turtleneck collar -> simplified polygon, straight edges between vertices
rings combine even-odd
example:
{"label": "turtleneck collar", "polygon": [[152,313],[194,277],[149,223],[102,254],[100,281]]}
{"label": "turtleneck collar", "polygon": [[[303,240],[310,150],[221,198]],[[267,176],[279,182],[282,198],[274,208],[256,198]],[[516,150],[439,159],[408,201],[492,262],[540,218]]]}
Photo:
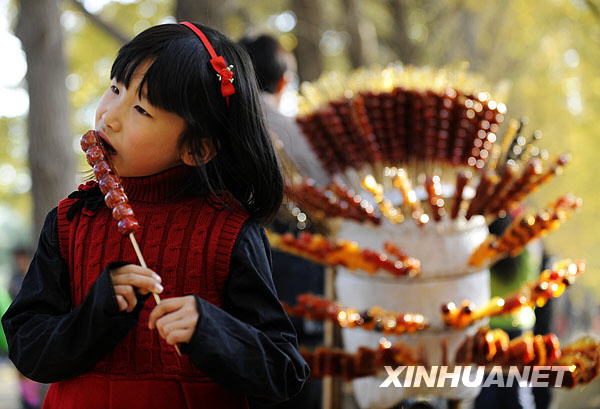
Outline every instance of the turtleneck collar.
{"label": "turtleneck collar", "polygon": [[193,180],[194,168],[186,165],[179,165],[156,174],[148,176],[138,177],[121,177],[121,181],[126,194],[129,199],[135,201],[157,203],[166,202],[189,194],[191,179]]}

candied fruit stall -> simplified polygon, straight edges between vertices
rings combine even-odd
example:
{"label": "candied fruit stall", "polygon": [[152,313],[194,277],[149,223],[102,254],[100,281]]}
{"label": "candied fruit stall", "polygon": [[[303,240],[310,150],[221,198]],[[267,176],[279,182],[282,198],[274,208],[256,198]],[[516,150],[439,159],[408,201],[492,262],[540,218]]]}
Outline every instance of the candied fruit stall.
{"label": "candied fruit stall", "polygon": [[[325,187],[300,174],[291,174],[286,182],[287,200],[311,220],[342,220],[334,236],[305,233],[280,235],[268,232],[272,246],[335,269],[335,298],[304,294],[298,297],[296,305],[284,305],[289,314],[330,323],[341,328],[343,348],[323,347],[303,353],[312,368],[312,377],[338,377],[353,383],[355,397],[361,408],[386,408],[414,394],[432,394],[455,401],[472,398],[479,392],[478,388],[378,388],[384,378],[383,365],[565,365],[571,368],[562,385],[570,387],[591,381],[598,371],[600,349],[596,341],[588,338],[562,349],[555,335],[535,336],[529,333],[511,341],[505,332],[486,327],[489,317],[543,305],[550,299],[560,296],[585,269],[583,262],[563,260],[506,298],[491,297],[489,266],[501,258],[518,255],[531,242],[547,235],[569,219],[581,205],[581,199],[565,193],[540,210],[528,210],[523,203],[527,197],[561,173],[570,160],[569,154],[552,155],[539,146],[540,131],[526,137],[524,120],[508,120],[501,90],[493,90],[474,74],[395,65],[384,68],[362,69],[346,75],[329,73],[315,82],[302,84],[300,99],[301,108],[297,122],[332,181]],[[490,235],[488,226],[492,221],[513,214],[512,224],[499,236]]]}

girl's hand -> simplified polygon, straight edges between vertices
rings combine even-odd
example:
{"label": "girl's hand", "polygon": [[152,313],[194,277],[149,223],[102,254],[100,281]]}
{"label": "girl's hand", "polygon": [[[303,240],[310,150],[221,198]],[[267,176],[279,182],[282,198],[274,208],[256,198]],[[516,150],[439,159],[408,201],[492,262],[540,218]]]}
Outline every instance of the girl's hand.
{"label": "girl's hand", "polygon": [[136,292],[143,295],[153,292],[161,293],[164,288],[160,285],[161,280],[160,276],[153,271],[147,268],[132,264],[128,264],[110,271],[110,274],[120,311],[132,312],[137,303]]}
{"label": "girl's hand", "polygon": [[176,297],[162,300],[160,304],[156,306],[150,315],[148,325],[149,329],[158,329],[160,335],[168,344],[173,345],[180,343],[188,343],[192,338],[199,316],[194,296],[185,296],[183,297]]}

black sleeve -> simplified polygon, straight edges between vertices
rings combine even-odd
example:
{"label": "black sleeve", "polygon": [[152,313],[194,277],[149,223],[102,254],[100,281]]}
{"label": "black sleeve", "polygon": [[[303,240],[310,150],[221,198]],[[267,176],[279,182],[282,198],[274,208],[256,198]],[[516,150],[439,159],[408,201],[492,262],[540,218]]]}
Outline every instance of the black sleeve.
{"label": "black sleeve", "polygon": [[47,216],[40,237],[39,244],[21,288],[16,298],[2,318],[2,322],[9,346],[9,356],[17,368],[26,376],[39,382],[54,382],[75,376],[88,370],[117,344],[137,322],[140,310],[148,296],[138,296],[138,306],[130,313],[119,311],[108,269],[117,267],[126,263],[110,263],[99,276],[80,306],[72,309],[68,266],[60,255],[57,236],[56,221],[57,209],[55,208]]}
{"label": "black sleeve", "polygon": [[241,230],[233,250],[229,277],[226,289],[224,310],[196,296],[200,316],[190,344],[182,344],[182,351],[188,354],[193,364],[223,385],[261,403],[278,403],[288,400],[300,391],[309,373],[309,368],[297,349],[296,335],[288,317],[278,299],[271,276],[270,248],[264,231],[256,222],[247,222]]}

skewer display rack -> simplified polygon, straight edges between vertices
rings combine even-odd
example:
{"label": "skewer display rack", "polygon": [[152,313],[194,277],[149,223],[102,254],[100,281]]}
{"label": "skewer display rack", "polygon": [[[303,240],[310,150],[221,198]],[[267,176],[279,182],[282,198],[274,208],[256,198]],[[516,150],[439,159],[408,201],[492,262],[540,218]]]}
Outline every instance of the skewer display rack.
{"label": "skewer display rack", "polygon": [[[523,210],[523,201],[532,193],[561,172],[571,158],[565,154],[554,157],[538,146],[541,133],[525,134],[525,121],[508,120],[502,93],[493,91],[476,74],[393,65],[385,68],[363,69],[347,74],[328,74],[314,82],[301,85],[299,126],[332,181],[325,187],[300,174],[288,175],[286,190],[288,200],[313,220],[343,219],[336,238],[303,233],[298,237],[270,234],[272,246],[338,269],[334,281],[336,299],[327,301],[305,298],[303,305],[287,306],[289,312],[312,319],[331,320],[341,326],[344,353],[357,354],[362,347],[379,348],[400,343],[416,351],[418,363],[429,365],[453,364],[460,346],[487,324],[487,317],[508,311],[501,306],[510,301],[512,309],[532,307],[562,293],[575,274],[568,261],[556,269],[555,280],[526,289],[511,299],[490,299],[490,265],[502,257],[518,255],[530,242],[547,234],[572,216],[582,201],[566,194],[539,211]],[[353,382],[355,397],[361,408],[389,407],[410,396],[426,394],[457,400],[475,398],[480,388],[379,388],[384,377],[358,375],[357,363],[346,363],[347,379]],[[497,218],[514,214],[519,209],[520,213],[500,237],[490,235],[487,226]],[[316,376],[337,375],[315,367]],[[411,325],[421,319],[423,325]]]}

